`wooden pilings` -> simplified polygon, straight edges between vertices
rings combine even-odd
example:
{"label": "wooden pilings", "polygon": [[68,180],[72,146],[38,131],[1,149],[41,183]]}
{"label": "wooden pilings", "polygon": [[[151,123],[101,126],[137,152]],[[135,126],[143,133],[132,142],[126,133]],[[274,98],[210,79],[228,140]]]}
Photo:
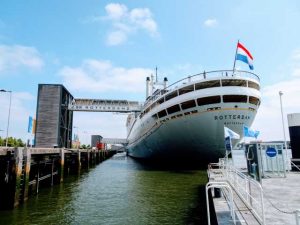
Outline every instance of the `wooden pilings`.
{"label": "wooden pilings", "polygon": [[90,166],[94,166],[115,154],[116,152],[114,151],[75,149],[54,148],[54,149],[23,148],[0,148],[0,209],[12,209],[28,199],[28,196],[34,194],[38,194],[39,189],[43,187],[48,187],[58,183],[63,182],[65,176],[78,173],[83,169],[89,169]]}

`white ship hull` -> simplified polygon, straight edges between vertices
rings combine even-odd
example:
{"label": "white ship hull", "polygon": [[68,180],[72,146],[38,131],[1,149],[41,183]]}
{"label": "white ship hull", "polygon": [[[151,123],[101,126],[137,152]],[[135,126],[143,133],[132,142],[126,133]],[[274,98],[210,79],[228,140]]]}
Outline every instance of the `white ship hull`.
{"label": "white ship hull", "polygon": [[[182,94],[175,97],[160,104],[155,103],[159,98],[153,101],[155,106],[148,112],[141,115],[136,115],[134,119],[131,118],[131,124],[128,125],[128,142],[127,150],[129,155],[136,158],[145,159],[184,160],[195,160],[199,162],[210,162],[215,161],[224,156],[225,152],[224,143],[224,125],[238,133],[243,137],[243,125],[251,126],[256,114],[259,104],[251,104],[249,95],[252,98],[260,99],[260,94],[259,90],[254,88],[233,86],[205,88],[197,91],[195,87],[199,81],[192,81],[182,86],[194,85],[194,90],[188,93]],[[167,115],[159,117],[158,115],[161,111],[177,104],[192,101],[193,99],[196,103],[194,107],[190,107],[187,109],[181,104],[180,111],[169,113],[167,109]],[[247,96],[247,102],[225,102],[225,96]],[[220,96],[220,102],[212,104],[202,104],[200,99],[204,99],[210,96]],[[222,77],[219,81],[228,79],[233,80],[233,78]],[[255,82],[248,78],[244,81]],[[235,79],[242,80],[241,76]],[[176,89],[180,90],[181,86]]]}

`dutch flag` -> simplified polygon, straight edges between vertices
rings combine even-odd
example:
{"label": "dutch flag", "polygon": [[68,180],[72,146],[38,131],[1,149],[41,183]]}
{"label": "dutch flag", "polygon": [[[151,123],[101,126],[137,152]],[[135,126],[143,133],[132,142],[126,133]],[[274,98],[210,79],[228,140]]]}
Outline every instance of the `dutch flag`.
{"label": "dutch flag", "polygon": [[252,70],[254,69],[253,64],[253,58],[251,54],[242,44],[238,42],[237,47],[236,60],[238,60],[242,61],[247,64],[248,64],[250,69]]}

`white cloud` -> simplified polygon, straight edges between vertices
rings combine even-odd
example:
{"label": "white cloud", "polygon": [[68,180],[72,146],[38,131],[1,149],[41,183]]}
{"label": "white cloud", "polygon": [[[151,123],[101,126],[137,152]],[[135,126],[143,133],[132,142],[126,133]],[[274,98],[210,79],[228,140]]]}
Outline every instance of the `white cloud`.
{"label": "white cloud", "polygon": [[21,68],[27,68],[33,70],[38,70],[42,68],[44,64],[44,63],[40,55],[36,48],[18,45],[9,46],[5,45],[0,45],[0,73],[6,71],[14,71]]}
{"label": "white cloud", "polygon": [[[158,36],[157,25],[150,10],[147,8],[134,8],[129,10],[126,5],[117,3],[111,3],[105,6],[106,13],[106,17],[101,20],[104,21],[111,21],[111,31],[108,33],[106,41],[107,45],[113,46],[114,45],[119,45],[124,43],[128,40],[128,36],[138,32],[138,31],[143,30],[147,32],[150,36],[154,37]],[[93,21],[99,21],[99,18],[94,18]]]}
{"label": "white cloud", "polygon": [[259,110],[256,118],[254,122],[253,127],[261,131],[260,139],[265,140],[284,140],[283,133],[282,122],[280,104],[279,91],[283,92],[282,98],[282,102],[284,114],[285,130],[287,140],[290,140],[289,136],[287,118],[287,114],[294,113],[300,113],[300,70],[300,50],[296,48],[292,53],[288,60],[288,65],[283,66],[285,67],[286,75],[290,74],[291,76],[284,81],[279,82],[275,84],[266,86],[262,90],[262,103]]}
{"label": "white cloud", "polygon": [[[9,124],[9,136],[20,138],[25,140],[31,136],[27,133],[28,117],[31,116],[35,117],[35,105],[36,97],[27,92],[12,92],[11,101],[10,126]],[[0,131],[0,136],[5,137],[6,135],[7,124],[9,105],[9,93],[0,93],[0,105],[2,106],[0,112]]]}
{"label": "white cloud", "polygon": [[297,49],[292,52],[292,57],[291,55],[292,60],[300,61],[298,60],[300,60],[300,49]]}
{"label": "white cloud", "polygon": [[296,77],[300,77],[300,67],[298,68],[294,68],[292,72],[292,76]]}
{"label": "white cloud", "polygon": [[107,44],[111,46],[118,45],[123,43],[127,40],[127,36],[125,32],[118,30],[120,31],[114,31],[108,34],[107,39]]}
{"label": "white cloud", "polygon": [[[90,136],[95,134],[96,135],[100,135],[106,138],[126,138],[126,126],[125,126],[127,115],[125,114],[102,113],[89,112],[91,113],[83,112],[75,112],[73,115],[73,122],[74,126],[78,127],[79,138],[82,143],[90,144]],[[77,134],[77,129],[74,129],[73,132]]]}
{"label": "white cloud", "polygon": [[131,68],[129,69],[121,67],[114,67],[110,61],[87,59],[82,62],[81,66],[75,67],[65,66],[59,71],[59,75],[62,76],[64,85],[69,89],[73,91],[82,91],[98,93],[103,92],[113,91],[135,93],[139,93],[144,92],[145,88],[145,78],[151,74],[152,70],[144,68]]}
{"label": "white cloud", "polygon": [[286,135],[287,139],[289,139],[287,119],[287,114],[292,113],[300,113],[300,88],[299,90],[300,82],[300,78],[295,78],[286,81],[280,82],[276,84],[267,86],[262,89],[262,103],[258,112],[257,116],[253,125],[254,128],[261,131],[260,139],[265,140],[283,140],[283,135],[281,115],[280,104],[279,91],[283,92],[282,100],[283,106]]}
{"label": "white cloud", "polygon": [[218,25],[218,21],[215,19],[208,19],[204,21],[204,26],[209,27],[214,27]]}
{"label": "white cloud", "polygon": [[113,20],[120,20],[121,18],[126,16],[128,12],[128,10],[126,6],[122,4],[116,3],[111,3],[107,5],[106,4],[105,9],[109,18]]}

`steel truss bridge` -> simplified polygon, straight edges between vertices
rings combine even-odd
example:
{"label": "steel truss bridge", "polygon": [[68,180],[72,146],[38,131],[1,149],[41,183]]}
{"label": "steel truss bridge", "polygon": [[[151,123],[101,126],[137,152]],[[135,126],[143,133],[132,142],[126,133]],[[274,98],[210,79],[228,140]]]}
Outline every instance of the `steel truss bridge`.
{"label": "steel truss bridge", "polygon": [[136,101],[120,100],[114,100],[94,99],[73,99],[71,103],[67,106],[70,111],[77,111],[98,112],[116,112],[125,113],[136,112],[140,112],[142,107],[142,104]]}

